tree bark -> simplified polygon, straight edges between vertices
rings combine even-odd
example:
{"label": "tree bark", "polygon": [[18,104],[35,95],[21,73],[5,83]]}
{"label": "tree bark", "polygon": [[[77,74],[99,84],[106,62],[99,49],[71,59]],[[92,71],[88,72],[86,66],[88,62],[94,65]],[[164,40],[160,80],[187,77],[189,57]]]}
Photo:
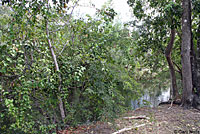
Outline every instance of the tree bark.
{"label": "tree bark", "polygon": [[197,81],[198,83],[197,76],[197,68],[198,70],[197,65],[197,61],[196,57],[197,59],[196,54],[194,48],[193,39],[193,35],[192,33],[191,40],[191,57],[190,55],[191,60],[191,64],[192,78],[193,91],[195,91],[197,88],[197,83],[198,85]]}
{"label": "tree bark", "polygon": [[[199,23],[197,33],[197,47],[196,60],[197,68],[196,72],[197,76],[197,80],[196,85],[197,95],[200,96],[200,20]],[[200,16],[199,17],[200,19]]]}
{"label": "tree bark", "polygon": [[171,56],[172,51],[175,38],[175,30],[174,28],[172,29],[171,30],[170,43],[169,41],[167,48],[166,46],[165,54],[168,64],[170,72],[171,83],[172,91],[172,99],[175,100],[176,100],[176,99],[178,95],[178,93],[176,79],[174,66],[172,61]]}
{"label": "tree bark", "polygon": [[[59,85],[58,90],[60,93],[62,85],[61,84],[61,80],[62,82],[61,78],[59,71],[60,71],[56,56],[54,52],[53,45],[52,47],[51,41],[49,37],[48,22],[47,20],[46,25],[46,31],[47,39],[50,51],[51,51],[51,53],[55,66],[56,72],[58,72],[59,74],[58,78],[59,76]],[[59,101],[59,107],[62,120],[64,122],[65,117],[65,113],[62,99],[59,95],[58,97]]]}
{"label": "tree bark", "polygon": [[192,80],[191,63],[190,57],[191,45],[191,5],[190,0],[183,0],[182,3],[183,10],[182,21],[182,39],[181,48],[181,52],[182,74],[183,79],[182,81],[183,87],[182,102],[182,106],[186,107],[187,108],[191,106],[192,106],[193,99],[192,86]]}

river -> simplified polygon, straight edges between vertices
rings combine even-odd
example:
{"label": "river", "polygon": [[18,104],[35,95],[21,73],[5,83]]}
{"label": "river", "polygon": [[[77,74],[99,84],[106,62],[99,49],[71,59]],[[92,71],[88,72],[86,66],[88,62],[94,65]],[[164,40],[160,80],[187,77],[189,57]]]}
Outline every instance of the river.
{"label": "river", "polygon": [[131,108],[134,109],[141,107],[146,106],[154,107],[159,105],[159,103],[168,101],[170,97],[170,88],[166,89],[168,90],[160,91],[162,92],[158,95],[157,96],[155,92],[153,95],[147,92],[140,98],[137,100],[132,100],[131,103]]}

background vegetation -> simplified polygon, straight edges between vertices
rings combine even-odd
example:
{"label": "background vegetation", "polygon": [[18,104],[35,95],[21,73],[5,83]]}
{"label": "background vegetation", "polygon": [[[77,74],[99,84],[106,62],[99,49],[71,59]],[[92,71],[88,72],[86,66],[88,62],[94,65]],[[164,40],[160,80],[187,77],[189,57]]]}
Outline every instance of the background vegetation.
{"label": "background vegetation", "polygon": [[1,22],[0,26],[1,42],[0,48],[1,53],[0,58],[1,86],[0,115],[2,120],[0,122],[0,129],[1,133],[52,133],[64,127],[101,120],[105,120],[112,118],[129,107],[130,100],[138,98],[141,93],[139,85],[136,81],[134,74],[136,63],[133,59],[135,55],[133,51],[136,42],[132,40],[130,31],[122,25],[113,23],[113,19],[116,14],[113,9],[108,7],[97,12],[96,18],[93,18],[88,15],[84,18],[74,19],[71,13],[65,14],[72,10],[73,6],[68,8],[57,6],[53,6],[47,3],[39,1],[22,1],[9,6],[6,4],[1,7]]}

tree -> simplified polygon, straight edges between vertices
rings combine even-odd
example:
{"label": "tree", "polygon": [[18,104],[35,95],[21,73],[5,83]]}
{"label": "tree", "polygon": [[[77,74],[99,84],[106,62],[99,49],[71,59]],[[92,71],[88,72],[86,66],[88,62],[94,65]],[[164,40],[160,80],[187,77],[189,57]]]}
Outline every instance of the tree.
{"label": "tree", "polygon": [[[165,54],[168,64],[170,70],[173,93],[175,99],[178,93],[176,89],[176,77],[179,75],[176,75],[174,65],[176,66],[176,71],[180,73],[181,78],[182,82],[182,87],[179,86],[179,92],[182,92],[182,105],[185,107],[189,107],[193,106],[194,107],[199,108],[200,103],[199,90],[199,77],[198,73],[199,67],[199,47],[198,41],[199,37],[198,30],[198,26],[197,22],[199,14],[199,9],[200,1],[193,1],[193,5],[191,8],[191,0],[186,0],[182,1],[182,9],[180,6],[181,4],[179,0],[174,2],[162,1],[157,1],[147,0],[142,2],[137,0],[128,0],[129,5],[133,7],[135,16],[141,21],[144,22],[141,29],[142,43],[146,45],[140,45],[140,51],[143,50],[147,51],[147,49],[151,49],[157,52],[162,50],[166,43],[166,40],[163,42],[160,38],[164,40],[170,32],[163,32],[170,28],[171,33],[170,38],[165,51]],[[149,16],[148,12],[145,14],[144,6],[143,8],[144,3],[152,8]],[[191,20],[191,16],[193,16],[193,23]],[[161,46],[157,45],[159,40]],[[181,24],[181,16],[182,18],[182,27]],[[142,27],[146,26],[147,30]],[[175,36],[177,32],[178,37]],[[167,5],[163,4],[167,2]],[[167,21],[163,20],[167,18]],[[158,58],[154,56],[153,58]],[[181,60],[181,65],[179,64]],[[158,59],[159,61],[162,59]],[[182,88],[184,90],[180,90]]]}
{"label": "tree", "polygon": [[190,58],[191,46],[192,39],[191,34],[191,4],[190,0],[183,0],[182,3],[183,10],[182,21],[182,36],[181,51],[182,61],[181,59],[182,65],[182,82],[183,86],[182,101],[183,106],[188,107],[188,106],[192,106],[193,99],[192,82],[191,62]]}
{"label": "tree", "polygon": [[170,41],[167,46],[165,51],[165,55],[169,66],[171,81],[172,95],[173,98],[172,99],[176,101],[176,100],[178,96],[178,91],[177,87],[176,80],[175,70],[173,62],[171,58],[171,55],[172,51],[175,38],[175,29],[173,28],[172,27],[171,32]]}
{"label": "tree", "polygon": [[196,81],[197,86],[196,84],[197,92],[198,96],[200,96],[200,20],[199,23],[197,33],[197,56],[196,54],[197,58],[196,56],[197,64],[197,71],[196,69],[197,73],[196,71],[197,77],[197,83]]}
{"label": "tree", "polygon": [[[182,66],[183,68],[182,75],[184,75],[183,82],[183,88],[182,105],[185,107],[190,107],[192,106],[198,109],[200,109],[200,105],[199,82],[199,35],[199,29],[198,25],[192,29],[192,24],[191,17],[193,12],[193,18],[198,18],[199,10],[198,6],[200,5],[200,2],[198,1],[193,2],[193,8],[191,11],[191,1],[189,0],[187,1],[183,1],[182,5],[183,5],[182,25],[182,48],[181,52],[182,56]],[[194,24],[196,23],[194,20]],[[196,35],[196,39],[194,38]]]}
{"label": "tree", "polygon": [[[172,99],[176,100],[176,99],[178,95],[177,78],[176,80],[177,75],[176,73],[177,71],[180,75],[181,73],[180,62],[180,58],[176,58],[174,57],[178,55],[179,51],[173,51],[173,54],[172,52],[173,48],[179,50],[179,39],[176,35],[180,36],[180,20],[181,14],[180,1],[175,2],[171,1],[157,1],[147,0],[142,2],[138,0],[134,1],[130,0],[128,2],[130,6],[132,6],[134,11],[134,15],[137,17],[137,21],[141,21],[142,22],[142,26],[138,27],[140,29],[141,35],[140,41],[138,47],[138,51],[141,51],[142,54],[149,53],[149,50],[151,50],[151,57],[146,57],[147,61],[148,64],[149,61],[150,68],[156,68],[156,65],[158,70],[154,70],[157,74],[160,67],[161,69],[160,62],[162,66],[162,68],[166,68],[165,61],[163,57],[163,53],[165,56],[165,58],[167,62],[170,74],[171,86],[172,93],[171,91]],[[149,8],[145,8],[145,5],[148,5],[151,9],[150,11]]]}

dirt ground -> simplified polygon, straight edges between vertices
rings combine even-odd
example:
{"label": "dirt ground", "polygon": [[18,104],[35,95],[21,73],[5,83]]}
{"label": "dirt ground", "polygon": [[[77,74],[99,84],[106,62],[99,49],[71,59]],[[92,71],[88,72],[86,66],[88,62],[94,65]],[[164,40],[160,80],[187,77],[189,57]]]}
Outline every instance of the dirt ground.
{"label": "dirt ground", "polygon": [[137,109],[133,111],[130,111],[114,121],[115,122],[109,123],[111,122],[105,123],[97,123],[93,125],[80,127],[75,130],[71,131],[67,130],[61,134],[200,134],[200,111],[199,111],[195,109],[185,109],[177,105],[173,105],[171,108],[170,105],[164,104],[166,105],[162,105],[155,108],[151,108],[145,107]]}

